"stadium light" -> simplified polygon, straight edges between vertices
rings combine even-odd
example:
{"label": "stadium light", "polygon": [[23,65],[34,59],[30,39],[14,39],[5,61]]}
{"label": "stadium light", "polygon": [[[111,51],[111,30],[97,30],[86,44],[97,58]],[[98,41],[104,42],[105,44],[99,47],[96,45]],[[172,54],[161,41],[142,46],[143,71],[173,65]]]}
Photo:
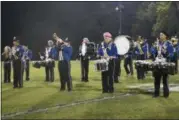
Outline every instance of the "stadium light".
{"label": "stadium light", "polygon": [[124,9],[124,5],[120,4],[118,5],[120,6],[116,6],[115,10],[120,12],[120,27],[118,33],[121,34],[122,34],[122,9]]}

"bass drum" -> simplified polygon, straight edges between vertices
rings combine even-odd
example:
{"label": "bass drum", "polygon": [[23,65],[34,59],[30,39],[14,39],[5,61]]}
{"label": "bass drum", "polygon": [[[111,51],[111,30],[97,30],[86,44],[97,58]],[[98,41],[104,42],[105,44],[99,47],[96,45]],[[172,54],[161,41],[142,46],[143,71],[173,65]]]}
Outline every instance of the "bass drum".
{"label": "bass drum", "polygon": [[133,41],[130,36],[124,35],[119,35],[121,36],[117,36],[114,40],[115,46],[116,44],[118,54],[120,55],[124,55],[131,49],[135,47],[135,45]]}
{"label": "bass drum", "polygon": [[95,51],[95,43],[93,42],[88,42],[90,43],[86,44],[87,47],[86,54],[90,55],[94,55]]}

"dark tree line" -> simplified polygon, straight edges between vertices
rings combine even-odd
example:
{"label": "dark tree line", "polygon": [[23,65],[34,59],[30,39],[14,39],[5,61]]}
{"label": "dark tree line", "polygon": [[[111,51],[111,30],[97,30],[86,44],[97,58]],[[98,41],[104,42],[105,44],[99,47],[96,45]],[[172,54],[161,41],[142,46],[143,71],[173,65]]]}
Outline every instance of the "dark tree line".
{"label": "dark tree line", "polygon": [[146,37],[155,36],[157,36],[161,30],[164,30],[170,34],[168,35],[178,35],[179,37],[179,2],[174,2],[169,1],[171,2],[142,2],[141,5],[140,4],[136,13],[136,22],[137,23],[133,24],[132,30],[132,34],[134,35],[139,34]]}
{"label": "dark tree line", "polygon": [[34,54],[34,59],[39,59],[38,52],[43,51],[46,44],[47,44],[47,40],[52,39],[52,34],[55,32],[64,39],[66,36],[72,41],[74,57],[78,50],[79,45],[81,42],[83,37],[88,37],[92,41],[99,44],[102,40],[102,33],[107,31],[111,32],[114,37],[118,35],[120,25],[119,20],[120,19],[119,12],[115,10],[115,7],[123,3],[124,7],[122,11],[122,33],[126,35],[134,36],[141,35],[147,38],[157,35],[159,31],[164,29],[172,35],[179,34],[179,6],[178,2],[2,2],[2,50],[5,45],[12,45],[12,37],[16,35],[21,37],[21,43],[29,46],[32,50]]}

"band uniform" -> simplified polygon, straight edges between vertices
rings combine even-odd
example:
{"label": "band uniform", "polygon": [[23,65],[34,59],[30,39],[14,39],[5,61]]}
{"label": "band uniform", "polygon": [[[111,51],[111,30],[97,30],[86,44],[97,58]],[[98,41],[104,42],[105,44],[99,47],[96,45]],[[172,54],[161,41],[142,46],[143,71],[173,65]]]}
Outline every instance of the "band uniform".
{"label": "band uniform", "polygon": [[99,48],[98,52],[98,55],[102,56],[100,57],[102,58],[110,58],[109,61],[108,66],[108,70],[103,72],[101,72],[102,82],[102,87],[103,93],[113,93],[114,91],[113,83],[114,79],[115,65],[115,59],[117,55],[117,50],[116,46],[113,42],[112,39],[112,35],[108,32],[106,32],[103,34],[104,40]]}
{"label": "band uniform", "polygon": [[16,87],[22,88],[23,86],[23,73],[24,65],[22,59],[24,53],[24,49],[22,45],[20,45],[20,41],[16,39],[13,39],[13,44],[14,46],[12,47],[12,51],[13,67],[13,74],[14,72],[13,77],[14,80],[13,83],[14,88],[18,88]]}
{"label": "band uniform", "polygon": [[5,46],[4,48],[4,52],[2,53],[2,57],[4,61],[4,83],[10,83],[11,81],[11,67],[12,53],[11,48],[9,46]]}

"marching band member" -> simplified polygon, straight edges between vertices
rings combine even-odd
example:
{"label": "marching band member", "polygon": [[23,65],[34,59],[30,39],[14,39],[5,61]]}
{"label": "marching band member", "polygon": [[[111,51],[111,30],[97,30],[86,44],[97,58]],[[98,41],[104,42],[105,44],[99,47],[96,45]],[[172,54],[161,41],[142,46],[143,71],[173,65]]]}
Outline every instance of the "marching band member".
{"label": "marching band member", "polygon": [[18,87],[21,88],[23,87],[23,78],[22,74],[23,76],[23,71],[24,65],[22,59],[24,53],[24,49],[22,45],[20,45],[20,41],[15,38],[17,37],[14,37],[13,42],[12,52],[13,64],[13,68],[14,76],[13,74],[14,80],[13,84],[15,89],[16,88]]}
{"label": "marching band member", "polygon": [[[158,47],[157,55],[160,56],[162,55],[165,59],[166,57],[167,62],[170,62],[172,59],[174,51],[173,53],[173,47],[171,43],[168,39],[169,35],[165,32],[161,32],[160,35],[160,40],[157,47]],[[163,80],[163,87],[164,97],[167,97],[165,98],[169,97],[169,88],[168,83],[169,75],[165,73],[160,72],[162,71],[156,71],[158,72],[154,72],[154,79],[155,77],[154,86],[155,90],[153,98],[154,97],[158,97],[160,93],[160,82],[162,78]]]}
{"label": "marching band member", "polygon": [[26,81],[29,81],[30,80],[29,76],[30,66],[29,68],[29,63],[32,58],[32,51],[27,47],[29,46],[24,46],[24,51],[25,49],[24,54],[24,58],[26,62],[26,68],[24,69],[26,73]]}
{"label": "marching band member", "polygon": [[[144,60],[147,60],[149,57],[149,45],[146,38],[145,40],[144,38],[144,40],[141,46],[142,46],[142,50],[144,54]],[[144,73],[147,74],[147,71]]]}
{"label": "marching band member", "polygon": [[[141,37],[140,35],[137,40],[137,45],[135,51],[136,57],[137,55],[137,60],[144,60],[144,53],[141,46],[143,42],[142,38]],[[144,71],[141,71],[137,69],[137,76],[138,80],[143,79],[145,78]]]}
{"label": "marching band member", "polygon": [[69,93],[72,89],[72,85],[71,72],[71,66],[70,62],[72,54],[72,47],[69,40],[67,39],[64,41],[58,37],[56,33],[55,34],[54,32],[53,37],[57,42],[58,56],[59,57],[58,68],[60,76],[61,87],[60,90],[63,91],[65,90],[66,84],[67,82],[67,86]]}
{"label": "marching band member", "polygon": [[44,58],[46,62],[45,70],[46,76],[46,80],[44,81],[48,82],[51,81],[49,82],[54,82],[54,69],[55,65],[54,61],[51,61],[55,59],[57,53],[55,47],[54,46],[54,42],[52,40],[48,40],[48,47],[45,48],[45,57],[41,56],[42,61]]}
{"label": "marching band member", "polygon": [[11,61],[12,55],[11,48],[9,46],[5,46],[4,51],[2,54],[2,55],[4,59],[4,83],[10,83],[11,81]]}
{"label": "marching band member", "polygon": [[88,78],[89,64],[89,57],[86,53],[87,46],[85,45],[89,43],[89,39],[87,38],[83,38],[83,40],[82,44],[79,49],[79,53],[81,65],[81,81],[84,82],[88,82]]}
{"label": "marching band member", "polygon": [[105,32],[103,35],[104,39],[104,43],[103,41],[102,44],[98,51],[98,53],[101,57],[101,58],[110,60],[109,61],[108,67],[108,71],[105,71],[101,73],[102,79],[102,85],[103,93],[113,93],[114,91],[113,83],[114,79],[114,75],[115,63],[115,59],[117,55],[117,49],[115,44],[113,43],[112,36],[109,32]]}
{"label": "marching band member", "polygon": [[173,62],[175,63],[175,72],[178,73],[178,52],[179,46],[177,38],[174,37],[171,39],[174,50],[174,55],[172,61]]}
{"label": "marching band member", "polygon": [[[127,76],[132,75],[133,75],[133,48],[131,48],[128,52],[128,53],[124,55],[124,67],[127,74]],[[129,65],[129,69],[128,67]]]}

